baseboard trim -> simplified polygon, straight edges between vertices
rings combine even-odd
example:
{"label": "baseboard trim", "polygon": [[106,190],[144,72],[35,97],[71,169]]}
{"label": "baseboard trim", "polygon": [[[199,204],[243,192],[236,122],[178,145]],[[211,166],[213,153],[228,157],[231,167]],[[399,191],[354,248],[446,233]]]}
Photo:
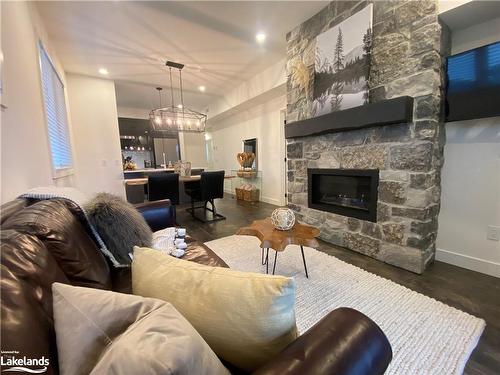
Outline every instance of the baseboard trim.
{"label": "baseboard trim", "polygon": [[268,197],[264,197],[262,195],[260,201],[267,203],[278,206],[282,206],[281,202],[277,199]]}
{"label": "baseboard trim", "polygon": [[[274,205],[279,206],[284,206],[284,202],[283,205],[279,200],[274,198],[261,196],[260,199],[260,201]],[[224,189],[224,192],[232,196],[235,196],[234,191],[230,189]]]}
{"label": "baseboard trim", "polygon": [[436,249],[436,260],[451,264],[460,267],[468,269],[482,273],[492,276],[500,278],[500,263],[493,262],[469,256],[446,250],[442,249]]}

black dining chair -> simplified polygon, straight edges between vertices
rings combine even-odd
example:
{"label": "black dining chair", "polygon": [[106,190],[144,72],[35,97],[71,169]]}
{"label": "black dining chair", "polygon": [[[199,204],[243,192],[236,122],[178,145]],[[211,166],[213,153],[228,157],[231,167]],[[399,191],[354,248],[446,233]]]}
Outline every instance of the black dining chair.
{"label": "black dining chair", "polygon": [[175,173],[160,173],[148,176],[148,201],[154,201],[166,199],[170,200],[172,205],[179,205],[179,174]]}
{"label": "black dining chair", "polygon": [[[191,207],[186,210],[191,213],[192,217],[203,222],[212,222],[226,219],[225,217],[217,212],[215,205],[214,200],[218,198],[223,198],[224,190],[224,177],[225,171],[215,171],[211,172],[202,172],[199,181],[194,182],[190,182],[185,186],[186,194],[191,197]],[[206,219],[206,214],[203,218],[196,216],[195,211],[197,209],[203,209],[205,214],[207,210],[212,213],[213,217],[212,219]],[[203,206],[195,206],[195,202],[203,202]],[[208,203],[210,202],[212,208],[208,208]]]}
{"label": "black dining chair", "polygon": [[191,176],[195,176],[202,175],[200,174],[205,171],[204,170],[203,168],[197,168],[195,169],[191,169]]}

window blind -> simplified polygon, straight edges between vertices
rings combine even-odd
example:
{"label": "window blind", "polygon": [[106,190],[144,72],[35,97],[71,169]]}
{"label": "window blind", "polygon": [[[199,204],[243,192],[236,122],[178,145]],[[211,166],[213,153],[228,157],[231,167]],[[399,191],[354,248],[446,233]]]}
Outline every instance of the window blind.
{"label": "window blind", "polygon": [[52,164],[55,171],[72,167],[72,158],[65,99],[64,92],[64,86],[57,73],[48,55],[42,45],[39,43],[41,72],[42,88],[46,118],[47,122]]}
{"label": "window blind", "polygon": [[450,89],[454,89],[456,84],[458,86],[469,85],[477,80],[476,74],[477,66],[476,68],[477,58],[477,51],[473,50],[453,57],[448,60],[448,76],[450,87]]}

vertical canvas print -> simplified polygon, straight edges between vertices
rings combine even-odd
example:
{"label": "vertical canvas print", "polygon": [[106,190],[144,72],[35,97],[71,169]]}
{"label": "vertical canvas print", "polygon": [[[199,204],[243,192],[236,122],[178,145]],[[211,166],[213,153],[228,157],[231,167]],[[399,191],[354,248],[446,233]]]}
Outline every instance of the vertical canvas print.
{"label": "vertical canvas print", "polygon": [[315,76],[312,114],[316,116],[361,105],[368,103],[368,84],[372,38],[372,21],[373,5],[372,3],[339,24],[317,36],[316,41],[315,68]]}

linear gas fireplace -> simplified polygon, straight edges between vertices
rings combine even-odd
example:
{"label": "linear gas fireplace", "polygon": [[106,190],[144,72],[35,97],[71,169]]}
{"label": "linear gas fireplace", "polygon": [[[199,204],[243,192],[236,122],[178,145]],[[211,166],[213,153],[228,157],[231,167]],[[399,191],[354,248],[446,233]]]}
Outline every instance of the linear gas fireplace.
{"label": "linear gas fireplace", "polygon": [[331,212],[342,215],[369,221],[377,222],[377,203],[378,193],[379,171],[375,169],[364,170],[352,169],[308,169],[308,203],[309,207],[319,210]]}

